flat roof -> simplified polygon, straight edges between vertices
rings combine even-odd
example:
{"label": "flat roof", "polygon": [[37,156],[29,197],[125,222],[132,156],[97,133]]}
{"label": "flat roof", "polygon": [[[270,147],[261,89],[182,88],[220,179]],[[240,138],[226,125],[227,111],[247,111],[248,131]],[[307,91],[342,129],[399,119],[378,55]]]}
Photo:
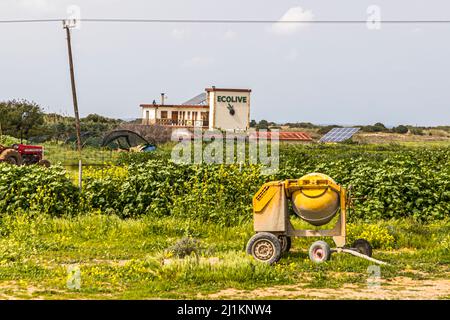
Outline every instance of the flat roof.
{"label": "flat roof", "polygon": [[220,91],[237,92],[251,92],[251,89],[245,89],[221,88],[211,87],[213,88],[207,88],[204,90],[208,92],[215,91]]}
{"label": "flat roof", "polygon": [[163,104],[141,104],[140,107],[145,108],[157,108],[161,107],[176,108],[194,108],[209,109],[209,105],[194,105],[178,104],[180,105],[167,104],[161,105]]}

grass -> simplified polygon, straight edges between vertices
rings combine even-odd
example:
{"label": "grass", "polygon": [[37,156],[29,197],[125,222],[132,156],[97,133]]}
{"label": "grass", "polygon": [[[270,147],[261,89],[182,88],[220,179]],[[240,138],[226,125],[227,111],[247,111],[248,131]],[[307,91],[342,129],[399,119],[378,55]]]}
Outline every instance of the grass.
{"label": "grass", "polygon": [[[292,249],[277,265],[269,266],[256,262],[244,253],[244,247],[253,233],[251,223],[227,228],[195,220],[172,217],[156,217],[150,214],[138,219],[121,219],[115,216],[93,213],[73,217],[53,218],[34,213],[0,214],[0,298],[91,299],[132,299],[155,298],[202,299],[227,289],[245,290],[249,294],[254,290],[283,285],[285,289],[298,292],[296,286],[300,285],[304,290],[336,289],[351,285],[361,290],[367,286],[369,262],[346,254],[334,254],[331,261],[320,265],[312,264],[308,257],[308,246],[317,239],[294,239]],[[375,246],[374,257],[390,264],[381,268],[381,279],[391,280],[403,277],[419,281],[449,278],[450,246],[450,220],[424,223],[403,219],[371,223],[356,221],[348,226],[349,243],[360,237],[366,238]],[[67,147],[59,145],[46,144],[46,156],[54,163],[59,162],[67,166],[76,181],[77,152]],[[99,165],[118,160],[120,154],[88,147],[83,150],[83,162],[92,165]],[[375,154],[382,152],[398,152],[398,148],[407,148],[399,145],[381,145],[343,146],[347,151],[364,149]],[[79,268],[81,281],[79,289],[71,287],[69,269]],[[426,142],[427,147],[449,146],[447,142],[430,143]],[[294,224],[297,228],[306,227],[304,222],[294,218]],[[405,143],[412,147],[422,147],[422,142]],[[391,281],[382,284],[387,291],[392,286]],[[160,149],[162,153],[168,154],[169,146]],[[275,293],[264,298],[278,298]],[[144,155],[131,154],[124,156],[139,157]],[[302,293],[295,297],[308,297]],[[184,258],[179,252],[188,253]],[[333,295],[340,298],[337,290]]]}
{"label": "grass", "polygon": [[[369,262],[349,255],[335,254],[329,262],[319,265],[310,262],[307,253],[308,245],[316,239],[294,239],[292,251],[284,256],[278,264],[270,266],[256,262],[244,253],[244,246],[253,233],[251,223],[236,227],[224,228],[211,224],[171,217],[160,218],[148,216],[144,218],[123,220],[117,217],[94,213],[76,217],[58,218],[27,214],[3,215],[0,221],[0,297],[7,298],[85,299],[200,298],[230,288],[250,290],[281,285],[301,284],[306,288],[338,288],[350,284],[364,287],[367,283]],[[395,239],[394,249],[382,249],[385,244],[381,243],[373,256],[392,264],[382,268],[382,279],[390,279],[401,276],[417,279],[448,278],[450,255],[449,220],[421,225],[404,219],[377,223],[377,230],[390,230]],[[68,269],[71,265],[80,269],[81,283],[79,290],[68,287]],[[168,249],[178,245],[195,246],[198,253],[179,258]],[[188,237],[199,241],[179,241]]]}
{"label": "grass", "polygon": [[[59,163],[65,166],[78,166],[78,154],[77,150],[73,148],[73,146],[55,143],[47,143],[44,145],[45,149],[45,157],[54,164]],[[98,148],[88,146],[83,148],[82,153],[82,161],[84,164],[95,165],[101,165],[106,163],[110,163],[115,160],[118,156],[118,152],[114,152],[110,150],[105,150]]]}

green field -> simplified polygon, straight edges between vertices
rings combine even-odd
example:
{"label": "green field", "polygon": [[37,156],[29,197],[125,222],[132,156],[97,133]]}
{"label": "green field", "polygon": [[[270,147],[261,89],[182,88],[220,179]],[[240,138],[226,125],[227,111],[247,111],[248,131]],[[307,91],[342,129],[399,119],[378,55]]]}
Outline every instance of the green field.
{"label": "green field", "polygon": [[[169,217],[161,219],[149,217],[123,220],[118,217],[92,214],[72,218],[53,218],[27,215],[5,216],[1,219],[2,238],[0,242],[0,298],[35,298],[56,299],[91,298],[110,299],[175,298],[202,299],[221,296],[221,291],[224,298],[261,298],[257,290],[277,287],[280,297],[303,298],[316,298],[309,290],[335,289],[335,295],[330,294],[328,298],[341,298],[339,289],[351,285],[352,290],[363,297],[367,290],[368,268],[371,262],[343,254],[334,254],[329,262],[315,266],[306,255],[310,240],[295,240],[293,249],[274,267],[255,262],[243,253],[243,247],[252,233],[251,224],[247,223],[237,227],[223,228],[213,224],[207,224]],[[398,280],[409,279],[420,289],[420,283],[439,284],[448,280],[450,256],[449,220],[420,225],[410,221],[392,220],[376,224],[355,223],[350,225],[351,238],[364,236],[376,244],[375,257],[391,264],[381,267],[381,287],[388,296],[400,298],[397,294],[409,288]],[[68,287],[69,266],[78,266],[81,280],[79,289]],[[434,298],[444,298],[448,291],[448,286],[432,294]],[[176,257],[192,249],[198,250],[183,259]],[[175,246],[180,239],[198,239],[198,242],[188,241]],[[419,291],[412,297],[430,298]],[[277,298],[268,291],[264,297]],[[237,289],[232,294],[228,292],[230,288]]]}
{"label": "green field", "polygon": [[[151,154],[114,154],[105,166],[85,167],[82,194],[75,186],[73,173],[56,164],[53,168],[0,166],[0,266],[0,298],[88,299],[207,298],[311,298],[315,299],[430,298],[450,298],[449,264],[450,260],[450,150],[448,146],[350,145],[333,146],[299,145],[283,145],[280,150],[280,171],[269,176],[261,175],[261,167],[253,165],[175,165],[169,161],[170,144]],[[297,178],[306,173],[319,171],[328,174],[343,186],[353,185],[353,202],[349,217],[349,242],[359,238],[367,238],[374,246],[374,257],[387,262],[389,266],[381,266],[379,279],[372,275],[372,263],[346,254],[333,254],[332,259],[324,264],[316,265],[309,261],[307,250],[314,239],[295,239],[291,250],[274,267],[259,263],[244,253],[244,246],[253,233],[251,203],[252,196],[264,182],[276,179]],[[59,153],[56,147],[47,154],[55,163]],[[306,226],[298,218],[292,218],[297,226]],[[95,157],[97,150],[86,151]]]}

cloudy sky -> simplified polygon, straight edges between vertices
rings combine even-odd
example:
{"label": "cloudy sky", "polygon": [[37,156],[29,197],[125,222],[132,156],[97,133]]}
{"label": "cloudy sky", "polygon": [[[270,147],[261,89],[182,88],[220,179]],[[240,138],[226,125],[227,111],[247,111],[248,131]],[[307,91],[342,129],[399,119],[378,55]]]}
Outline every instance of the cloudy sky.
{"label": "cloudy sky", "polygon": [[[81,115],[96,113],[113,117],[131,118],[139,116],[139,103],[152,103],[162,91],[168,95],[167,103],[181,103],[210,86],[252,88],[252,118],[284,122],[306,121],[315,123],[362,124],[381,122],[388,124],[450,125],[450,24],[432,24],[382,25],[380,30],[369,30],[366,25],[278,24],[101,24],[82,22],[80,29],[73,31],[75,65]],[[436,19],[450,19],[450,2],[446,0],[380,0],[376,1],[356,0],[304,0],[300,1],[230,0],[226,1],[206,0],[108,0],[0,0],[0,20],[21,19],[62,18],[68,16],[71,6],[79,6],[82,18],[202,19],[301,20],[366,20],[373,4],[380,8],[381,18],[387,20]],[[72,114],[71,96],[65,36],[61,23],[41,24],[0,24],[0,100],[20,98],[36,101],[48,111]]]}

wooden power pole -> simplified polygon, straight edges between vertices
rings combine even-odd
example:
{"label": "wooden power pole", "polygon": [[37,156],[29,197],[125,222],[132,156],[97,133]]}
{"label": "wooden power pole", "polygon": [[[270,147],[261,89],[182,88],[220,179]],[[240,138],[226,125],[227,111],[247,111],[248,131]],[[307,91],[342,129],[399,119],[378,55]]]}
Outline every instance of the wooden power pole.
{"label": "wooden power pole", "polygon": [[63,20],[63,25],[66,30],[67,41],[68,49],[69,62],[71,82],[73,102],[74,111],[75,117],[75,121],[77,141],[77,145],[79,165],[79,175],[78,179],[80,192],[82,188],[82,160],[81,145],[82,147],[81,140],[81,130],[79,114],[76,89],[75,80],[73,60],[71,40],[71,33],[70,29],[74,27],[73,20]]}

